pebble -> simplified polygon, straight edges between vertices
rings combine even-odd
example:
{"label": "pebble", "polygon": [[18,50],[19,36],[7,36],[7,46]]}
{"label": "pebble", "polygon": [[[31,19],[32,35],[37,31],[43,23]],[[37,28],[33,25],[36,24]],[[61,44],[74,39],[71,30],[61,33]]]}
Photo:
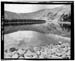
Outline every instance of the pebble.
{"label": "pebble", "polygon": [[40,55],[41,52],[40,51],[36,51],[34,52],[38,55]]}
{"label": "pebble", "polygon": [[54,59],[52,58],[57,59],[60,57],[54,55],[53,54],[51,58]]}
{"label": "pebble", "polygon": [[[12,58],[30,58],[31,59],[31,58],[58,58],[59,59],[59,58],[65,58],[65,57],[69,57],[70,58],[70,47],[69,44],[66,43],[61,43],[60,41],[59,44],[56,45],[53,45],[52,44],[47,47],[47,46],[46,47],[42,47],[40,48],[40,47],[35,47],[33,48],[34,52],[31,51],[31,50],[28,49],[21,49],[21,48],[16,51],[16,50],[15,48],[12,48],[10,49],[11,52],[7,52],[7,51],[5,51],[5,57],[10,58],[11,56]],[[21,56],[24,55],[24,57]],[[16,53],[16,52],[18,52]],[[17,53],[19,53],[17,54]],[[65,45],[66,44],[66,45]],[[67,51],[67,52],[66,51]],[[19,54],[19,55],[18,55]],[[19,57],[20,56],[20,57]]]}
{"label": "pebble", "polygon": [[10,53],[4,53],[4,56],[8,58],[9,58],[13,55]]}
{"label": "pebble", "polygon": [[28,50],[26,54],[24,54],[25,59],[26,58],[30,58],[28,57],[33,58],[37,58],[37,55],[29,50]]}
{"label": "pebble", "polygon": [[23,58],[23,59],[25,58],[21,56],[18,58]]}
{"label": "pebble", "polygon": [[14,58],[18,58],[19,57],[18,54],[15,54],[11,57]]}
{"label": "pebble", "polygon": [[8,54],[4,54],[4,58],[11,58],[12,54],[11,56],[8,52]]}
{"label": "pebble", "polygon": [[16,51],[18,50],[14,47],[13,47],[9,49],[11,53],[12,52]]}
{"label": "pebble", "polygon": [[25,50],[19,49],[18,49],[17,53],[21,54],[20,55],[24,54]]}
{"label": "pebble", "polygon": [[44,55],[41,54],[39,57],[40,58],[44,58]]}
{"label": "pebble", "polygon": [[62,43],[61,41],[58,42],[60,46]]}
{"label": "pebble", "polygon": [[70,52],[71,54],[70,49],[67,53],[66,51],[66,55],[70,56]]}

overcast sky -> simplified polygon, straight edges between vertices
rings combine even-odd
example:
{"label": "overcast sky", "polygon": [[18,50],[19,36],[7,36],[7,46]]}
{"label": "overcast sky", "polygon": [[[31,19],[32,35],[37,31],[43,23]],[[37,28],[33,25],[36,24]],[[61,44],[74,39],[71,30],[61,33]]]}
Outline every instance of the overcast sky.
{"label": "overcast sky", "polygon": [[31,4],[5,4],[5,10],[14,12],[21,13],[27,13],[36,11],[42,9],[49,8],[47,9],[54,8],[59,6],[63,6],[61,5],[50,5],[52,4],[48,5],[44,5],[36,4],[37,5]]}

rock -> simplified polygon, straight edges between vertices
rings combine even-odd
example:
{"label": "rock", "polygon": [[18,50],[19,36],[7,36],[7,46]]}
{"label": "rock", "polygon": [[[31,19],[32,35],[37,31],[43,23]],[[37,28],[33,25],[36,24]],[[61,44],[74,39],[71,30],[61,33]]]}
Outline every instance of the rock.
{"label": "rock", "polygon": [[18,58],[19,57],[18,54],[14,54],[11,58]]}
{"label": "rock", "polygon": [[28,49],[27,53],[24,54],[24,57],[27,58],[37,58],[37,55],[29,50]]}

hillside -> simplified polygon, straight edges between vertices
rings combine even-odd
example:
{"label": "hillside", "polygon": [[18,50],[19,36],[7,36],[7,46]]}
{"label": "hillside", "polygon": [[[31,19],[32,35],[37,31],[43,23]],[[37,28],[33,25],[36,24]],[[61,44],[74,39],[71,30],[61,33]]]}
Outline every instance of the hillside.
{"label": "hillside", "polygon": [[[33,19],[31,18],[36,19],[41,19],[42,18],[43,20],[44,17],[49,18],[58,17],[56,16],[61,15],[65,13],[65,14],[69,14],[70,12],[70,7],[68,6],[61,6],[63,7],[58,7],[51,9],[42,9],[35,12],[29,13],[17,13],[6,11],[5,12],[5,19],[10,19],[8,18],[13,19]],[[54,16],[54,15],[58,13],[58,15]]]}

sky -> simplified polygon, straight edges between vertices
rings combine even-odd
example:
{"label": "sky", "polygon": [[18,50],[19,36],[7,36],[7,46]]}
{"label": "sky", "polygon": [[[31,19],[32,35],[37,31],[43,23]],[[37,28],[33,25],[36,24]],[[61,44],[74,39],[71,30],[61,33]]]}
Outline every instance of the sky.
{"label": "sky", "polygon": [[48,8],[49,9],[54,8],[59,6],[63,6],[61,5],[46,5],[34,4],[36,5],[32,4],[5,4],[4,7],[6,11],[9,11],[19,13],[27,13],[36,11],[42,9]]}

